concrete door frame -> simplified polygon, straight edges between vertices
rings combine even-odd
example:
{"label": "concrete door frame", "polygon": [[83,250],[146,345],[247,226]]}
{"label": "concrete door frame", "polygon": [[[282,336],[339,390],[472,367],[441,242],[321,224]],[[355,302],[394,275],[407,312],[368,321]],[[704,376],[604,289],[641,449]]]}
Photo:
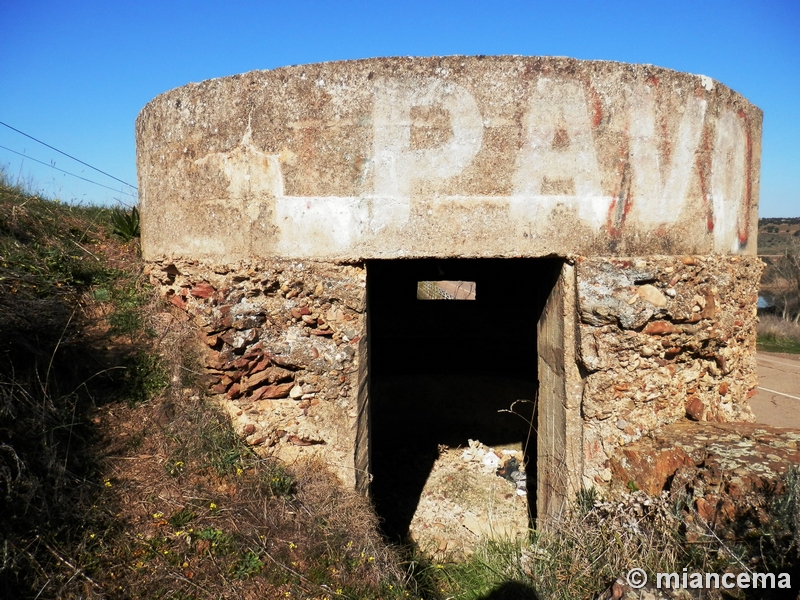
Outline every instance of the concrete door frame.
{"label": "concrete door frame", "polygon": [[[580,489],[583,471],[583,423],[581,415],[582,380],[577,361],[577,326],[576,270],[571,261],[564,260],[537,323],[538,385],[536,472],[535,496],[528,499],[535,502],[535,523],[538,528],[544,528],[564,510]],[[354,457],[357,490],[368,495],[372,477],[370,469],[371,461],[370,395],[369,376],[370,369],[369,322],[368,316],[367,335],[358,341],[359,368],[358,379],[357,412]]]}
{"label": "concrete door frame", "polygon": [[577,359],[577,292],[576,271],[571,261],[565,261],[539,320],[537,342],[539,390],[538,395],[538,426],[536,516],[537,528],[545,528],[565,510],[581,488],[583,471],[583,424],[581,409],[583,387]]}

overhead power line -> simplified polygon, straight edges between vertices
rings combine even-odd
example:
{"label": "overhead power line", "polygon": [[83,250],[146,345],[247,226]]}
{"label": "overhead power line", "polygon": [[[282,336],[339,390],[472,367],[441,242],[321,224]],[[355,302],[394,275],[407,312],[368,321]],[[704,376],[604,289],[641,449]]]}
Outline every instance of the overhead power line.
{"label": "overhead power line", "polygon": [[109,177],[134,189],[138,189],[137,187],[122,180],[73,156],[54,147],[28,134],[5,123],[0,120],[0,124],[26,137],[51,149],[96,171]]}
{"label": "overhead power line", "polygon": [[133,197],[135,197],[134,195],[105,185],[91,180],[76,174],[61,169],[51,164],[31,157],[25,154],[0,145],[0,148],[21,156],[38,163],[49,167],[66,174],[110,190]]}

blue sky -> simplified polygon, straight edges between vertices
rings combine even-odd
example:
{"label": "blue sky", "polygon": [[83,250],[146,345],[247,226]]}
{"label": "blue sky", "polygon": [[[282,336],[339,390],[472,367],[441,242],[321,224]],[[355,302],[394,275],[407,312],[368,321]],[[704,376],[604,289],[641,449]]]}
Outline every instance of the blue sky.
{"label": "blue sky", "polygon": [[[136,185],[134,121],[141,108],[156,95],[186,83],[253,70],[322,61],[397,55],[505,54],[565,56],[651,64],[709,76],[734,89],[764,110],[760,216],[800,216],[800,1],[685,1],[479,2],[463,1],[371,2],[279,2],[236,0],[213,2],[159,1],[116,2],[0,0],[0,120],[127,182]],[[130,202],[132,190],[0,125],[0,145],[114,188],[109,190],[78,180],[0,148],[0,164],[7,174],[52,197],[98,203]]]}

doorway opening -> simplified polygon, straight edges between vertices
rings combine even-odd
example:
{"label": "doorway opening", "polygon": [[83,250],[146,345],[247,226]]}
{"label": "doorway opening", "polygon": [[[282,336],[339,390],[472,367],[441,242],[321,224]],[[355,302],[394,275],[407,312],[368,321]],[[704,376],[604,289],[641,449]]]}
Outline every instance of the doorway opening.
{"label": "doorway opening", "polygon": [[518,448],[524,455],[529,520],[535,518],[537,460],[536,403],[538,384],[537,326],[562,269],[561,258],[521,259],[437,259],[375,260],[367,262],[369,445],[370,492],[385,533],[396,540],[406,539],[425,484],[442,450],[467,448],[471,439],[496,448]]}

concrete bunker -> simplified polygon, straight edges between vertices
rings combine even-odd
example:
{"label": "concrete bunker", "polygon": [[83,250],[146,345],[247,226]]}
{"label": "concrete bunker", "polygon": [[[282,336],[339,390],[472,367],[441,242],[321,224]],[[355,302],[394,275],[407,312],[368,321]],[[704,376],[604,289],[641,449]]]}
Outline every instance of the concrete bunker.
{"label": "concrete bunker", "polygon": [[[172,90],[150,101],[136,121],[144,256],[153,282],[202,329],[210,389],[229,411],[235,425],[258,451],[291,461],[316,456],[331,466],[346,485],[374,491],[378,510],[392,515],[389,528],[440,548],[474,536],[524,532],[532,514],[543,527],[585,487],[624,488],[626,446],[677,421],[752,421],[747,399],[755,386],[755,308],[760,264],[755,256],[761,111],[712,79],[649,66],[535,57],[382,58],[291,67],[217,79]],[[536,444],[526,449],[531,501],[520,504],[513,483],[496,476],[490,453],[498,457],[524,433],[497,411],[500,403],[536,395]],[[417,301],[419,281],[475,281],[476,301]],[[409,484],[394,484],[396,456],[415,452],[421,467],[410,472]],[[467,464],[459,485],[437,466],[441,458]],[[510,518],[496,524],[486,508],[507,503]],[[421,448],[404,447],[403,433],[427,433]],[[473,428],[498,447],[468,445]],[[398,485],[408,493],[398,507],[388,507]],[[453,401],[452,381],[474,412]],[[403,409],[407,392],[417,404]]]}

